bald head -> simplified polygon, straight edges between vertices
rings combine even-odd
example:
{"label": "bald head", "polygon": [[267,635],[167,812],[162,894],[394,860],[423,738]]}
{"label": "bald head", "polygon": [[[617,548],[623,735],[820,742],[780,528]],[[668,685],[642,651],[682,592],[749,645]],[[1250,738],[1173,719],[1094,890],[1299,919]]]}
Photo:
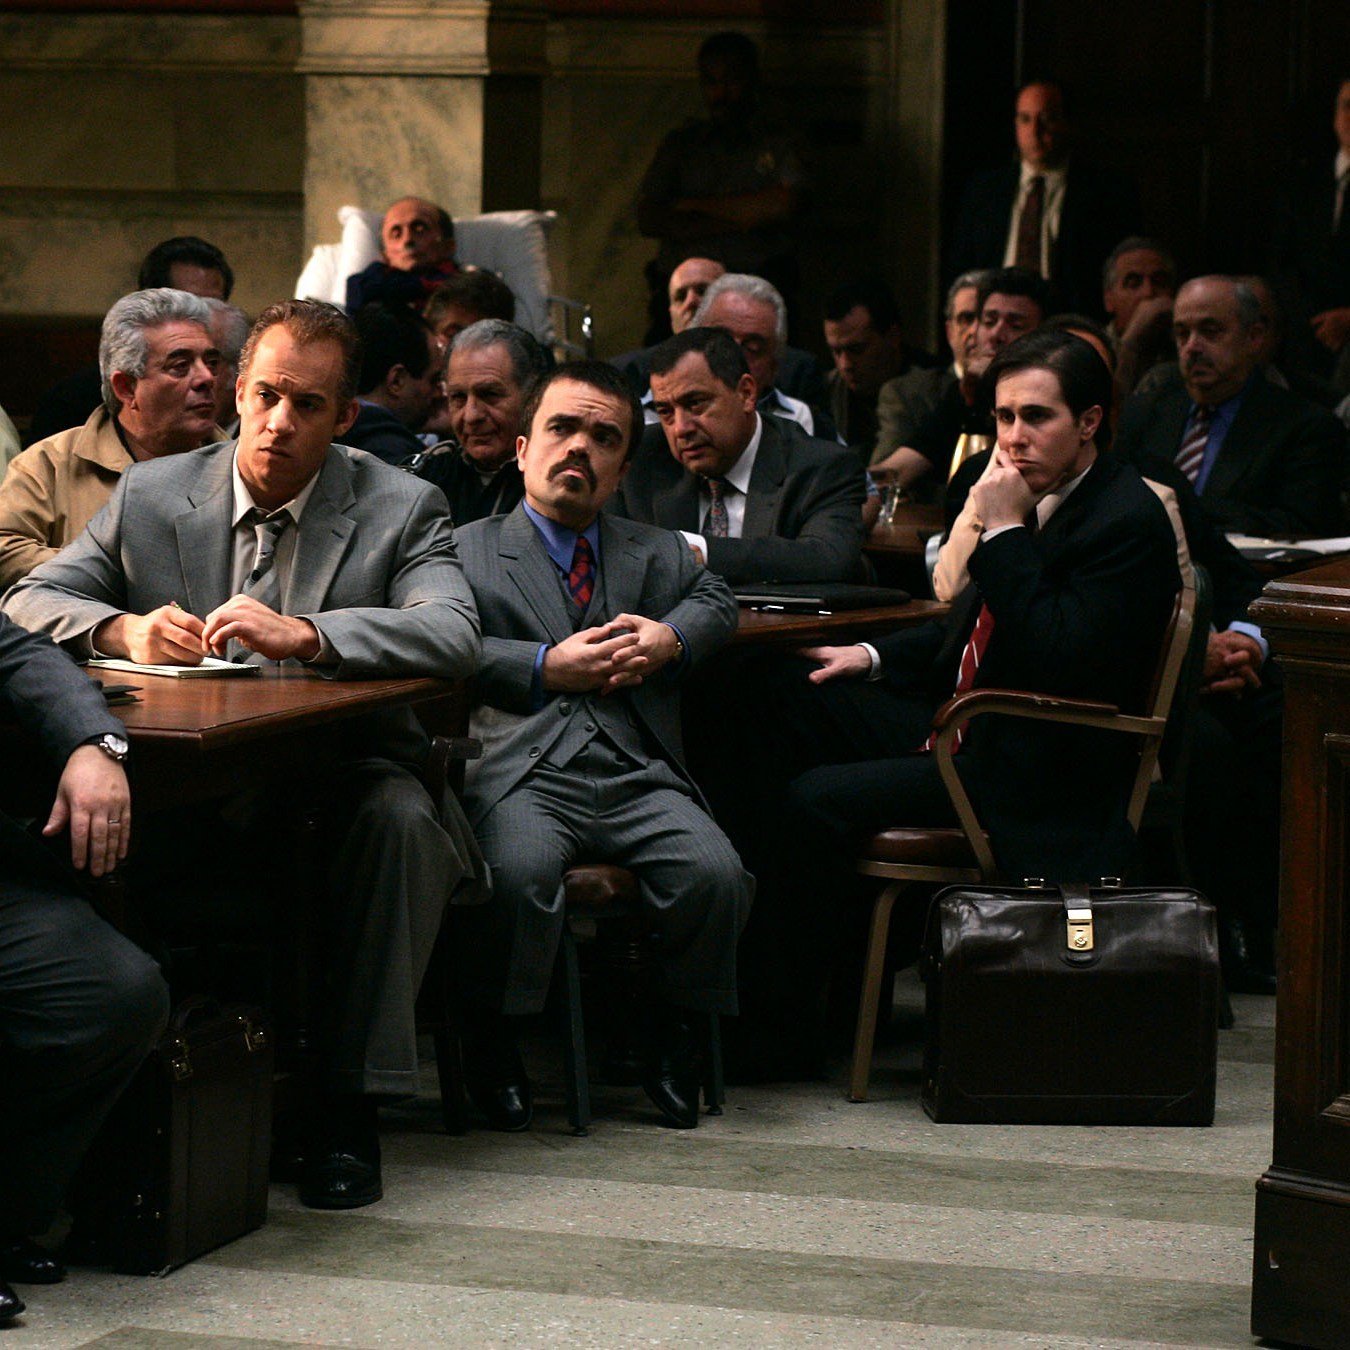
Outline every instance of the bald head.
{"label": "bald head", "polygon": [[1175,300],[1173,328],[1181,370],[1188,392],[1195,401],[1213,407],[1241,391],[1260,359],[1265,331],[1258,300],[1248,285],[1231,276],[1211,275],[1193,279],[1182,286]]}
{"label": "bald head", "polygon": [[455,252],[454,224],[447,212],[430,201],[412,196],[397,200],[387,209],[381,226],[381,242],[384,261],[391,267],[403,271],[437,267],[451,260]]}

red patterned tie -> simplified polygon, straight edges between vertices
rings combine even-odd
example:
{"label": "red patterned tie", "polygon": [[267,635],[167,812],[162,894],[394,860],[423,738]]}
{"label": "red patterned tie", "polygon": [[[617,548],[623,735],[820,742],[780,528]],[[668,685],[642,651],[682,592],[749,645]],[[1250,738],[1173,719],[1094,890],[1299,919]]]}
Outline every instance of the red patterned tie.
{"label": "red patterned tie", "polygon": [[1019,218],[1014,260],[1016,266],[1028,268],[1039,275],[1042,271],[1042,236],[1046,179],[1041,175],[1036,175],[1030,180]]}
{"label": "red patterned tie", "polygon": [[1197,404],[1175,460],[1176,467],[1195,485],[1206,453],[1211,423],[1211,411],[1205,405]]}
{"label": "red patterned tie", "polygon": [[[995,622],[992,612],[986,604],[982,603],[976,620],[961,655],[957,680],[953,693],[953,697],[967,691],[972,687],[993,631]],[[930,752],[935,748],[937,732],[933,732],[921,747],[921,752]],[[963,726],[954,738],[953,751],[959,751],[967,729]]]}
{"label": "red patterned tie", "polygon": [[584,535],[577,535],[571,567],[568,577],[568,589],[575,603],[584,611],[589,605],[594,590],[595,568],[594,554],[590,543]]}

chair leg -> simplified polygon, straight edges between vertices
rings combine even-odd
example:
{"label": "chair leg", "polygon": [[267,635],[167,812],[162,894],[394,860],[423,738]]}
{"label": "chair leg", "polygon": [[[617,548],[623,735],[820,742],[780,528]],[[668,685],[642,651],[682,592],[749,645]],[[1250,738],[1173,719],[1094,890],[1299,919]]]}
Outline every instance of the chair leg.
{"label": "chair leg", "polygon": [[892,882],[883,889],[874,902],[867,948],[847,1096],[850,1101],[859,1102],[866,1100],[875,1035],[875,1029],[886,956],[887,940],[894,901],[906,883]]}
{"label": "chair leg", "polygon": [[572,1133],[579,1137],[587,1135],[591,1118],[579,967],[575,940],[569,928],[564,924],[559,947],[559,958],[562,968],[566,1023],[564,1042],[567,1110]]}
{"label": "chair leg", "polygon": [[704,1071],[703,1094],[708,1116],[719,1116],[723,1114],[723,1105],[725,1097],[721,1034],[721,1018],[717,1012],[708,1014],[708,1036],[703,1066]]}
{"label": "chair leg", "polygon": [[448,1134],[461,1135],[468,1131],[468,1120],[461,1040],[455,1029],[445,1027],[434,1031],[433,1036],[441,1098],[443,1124]]}

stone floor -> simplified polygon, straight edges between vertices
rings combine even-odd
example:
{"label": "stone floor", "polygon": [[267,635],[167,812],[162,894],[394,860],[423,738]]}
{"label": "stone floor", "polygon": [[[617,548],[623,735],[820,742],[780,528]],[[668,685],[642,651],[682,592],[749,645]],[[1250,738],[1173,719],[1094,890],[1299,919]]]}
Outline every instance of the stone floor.
{"label": "stone floor", "polygon": [[[0,1336],[0,1350],[83,1346],[215,1350],[238,1346],[614,1346],[704,1343],[855,1346],[1247,1346],[1253,1183],[1270,1159],[1274,1000],[1237,998],[1238,1027],[1221,1034],[1218,1115],[1210,1130],[933,1126],[918,1106],[918,1047],[912,1035],[879,1054],[872,1101],[849,1105],[835,1083],[732,1090],[726,1114],[689,1133],[658,1129],[639,1090],[598,1088],[593,1135],[570,1138],[556,1084],[526,1136],[441,1134],[434,1094],[386,1121],[384,1203],[340,1216],[303,1210],[288,1188],[274,1187],[265,1228],[161,1280],[77,1271],[63,1287],[24,1290],[31,1312]],[[914,988],[900,1001],[914,1031]]]}

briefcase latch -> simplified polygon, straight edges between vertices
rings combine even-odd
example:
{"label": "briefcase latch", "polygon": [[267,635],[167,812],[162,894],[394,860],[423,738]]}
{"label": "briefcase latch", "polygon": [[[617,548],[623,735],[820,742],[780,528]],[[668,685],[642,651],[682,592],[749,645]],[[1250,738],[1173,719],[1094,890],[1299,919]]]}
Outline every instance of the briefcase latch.
{"label": "briefcase latch", "polygon": [[1094,950],[1093,912],[1089,906],[1082,908],[1066,908],[1067,946],[1071,952],[1080,953]]}
{"label": "briefcase latch", "polygon": [[170,1071],[175,1082],[181,1082],[190,1078],[193,1072],[189,1056],[188,1046],[185,1040],[181,1038],[176,1038],[173,1043],[169,1058]]}

